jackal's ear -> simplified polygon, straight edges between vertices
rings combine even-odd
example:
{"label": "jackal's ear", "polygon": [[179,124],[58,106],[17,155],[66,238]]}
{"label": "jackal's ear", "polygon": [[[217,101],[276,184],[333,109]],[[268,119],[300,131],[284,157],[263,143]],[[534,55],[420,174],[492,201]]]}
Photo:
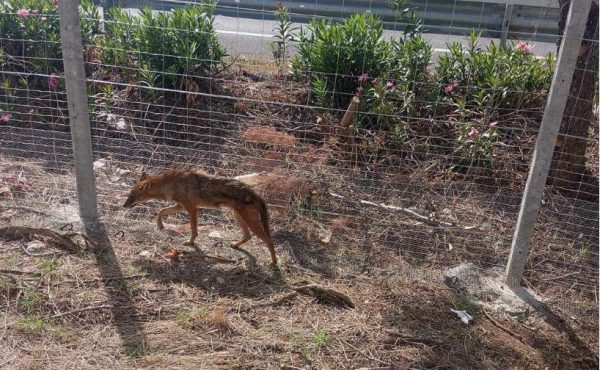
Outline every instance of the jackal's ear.
{"label": "jackal's ear", "polygon": [[141,176],[140,181],[146,180],[148,178],[148,174],[144,171],[143,171]]}

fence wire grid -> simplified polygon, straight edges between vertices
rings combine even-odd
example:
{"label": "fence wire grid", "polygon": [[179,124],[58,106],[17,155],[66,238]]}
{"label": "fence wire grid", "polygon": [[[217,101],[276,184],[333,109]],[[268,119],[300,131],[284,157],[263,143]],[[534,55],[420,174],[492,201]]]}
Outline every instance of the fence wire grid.
{"label": "fence wire grid", "polygon": [[[446,21],[426,22],[441,9],[432,3],[392,1],[384,23],[372,15],[374,1],[338,5],[341,16],[317,10],[309,17],[296,2],[263,1],[261,10],[240,1],[235,5],[203,2],[130,1],[122,6],[83,1],[81,7],[84,55],[98,202],[103,222],[116,230],[154,236],[156,202],[128,210],[121,208],[126,195],[143,170],[154,173],[170,168],[196,167],[225,177],[259,173],[258,190],[270,205],[273,233],[282,258],[335,277],[336,271],[327,261],[340,247],[365,251],[366,257],[390,249],[414,266],[446,268],[469,261],[485,269],[505,269],[533,151],[553,76],[558,43],[566,20],[565,1],[547,1],[529,8],[528,32],[508,27],[506,45],[501,45],[499,28],[489,21],[491,4],[470,2],[471,13],[465,14],[460,1],[446,2]],[[78,221],[77,197],[56,1],[0,2],[0,205],[1,209],[35,209],[63,222]],[[596,28],[585,32],[582,46],[529,253],[523,284],[543,296],[560,303],[575,296],[597,303],[598,275],[598,42],[597,7],[594,2]],[[218,211],[201,211],[199,222],[216,224],[226,235],[238,235],[234,221]],[[464,17],[479,20],[476,28],[464,25]],[[361,270],[361,261],[346,260]],[[185,222],[185,214],[170,223]],[[549,22],[556,22],[556,33],[549,28]],[[185,233],[173,238],[185,240]]]}

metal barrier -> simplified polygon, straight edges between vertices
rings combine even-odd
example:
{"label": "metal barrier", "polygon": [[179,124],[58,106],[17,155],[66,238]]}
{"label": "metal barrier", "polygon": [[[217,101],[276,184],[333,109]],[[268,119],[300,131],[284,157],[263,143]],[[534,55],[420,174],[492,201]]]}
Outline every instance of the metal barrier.
{"label": "metal barrier", "polygon": [[[540,0],[453,1],[439,0],[412,0],[412,4],[417,12],[422,16],[426,32],[430,33],[456,35],[467,35],[474,29],[480,31],[483,37],[506,39],[524,39],[542,42],[556,42],[559,9],[556,1]],[[392,29],[402,26],[391,9],[387,0],[374,0],[370,1],[358,0],[322,0],[318,1],[294,1],[284,2],[287,7],[294,22],[306,22],[314,18],[343,19],[353,12],[370,12],[382,18],[386,27]],[[271,13],[275,8],[277,1],[249,0],[219,0],[217,14],[245,18],[274,19]],[[194,1],[160,0],[96,0],[97,4],[102,7],[117,6],[128,8],[137,8],[150,7],[156,10],[169,10],[199,2]]]}

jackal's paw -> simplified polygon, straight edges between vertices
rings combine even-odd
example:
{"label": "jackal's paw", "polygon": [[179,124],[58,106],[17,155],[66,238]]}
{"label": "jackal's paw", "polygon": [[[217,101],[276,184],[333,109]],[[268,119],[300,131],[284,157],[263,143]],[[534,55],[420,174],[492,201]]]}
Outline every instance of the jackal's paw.
{"label": "jackal's paw", "polygon": [[195,246],[195,242],[192,240],[189,241],[185,242],[182,244],[185,246]]}
{"label": "jackal's paw", "polygon": [[157,225],[158,229],[162,231],[163,229],[164,231],[164,225],[161,223],[157,223]]}

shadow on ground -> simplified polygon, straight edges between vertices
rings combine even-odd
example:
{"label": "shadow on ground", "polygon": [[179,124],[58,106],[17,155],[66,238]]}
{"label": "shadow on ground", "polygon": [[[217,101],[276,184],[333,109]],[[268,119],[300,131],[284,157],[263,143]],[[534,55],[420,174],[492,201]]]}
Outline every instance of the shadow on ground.
{"label": "shadow on ground", "polygon": [[146,340],[142,326],[139,320],[132,293],[121,269],[110,239],[103,223],[91,225],[86,225],[86,232],[89,239],[94,245],[93,251],[99,271],[101,275],[102,279],[106,280],[105,288],[108,294],[116,327],[123,342],[125,353],[129,356],[137,357],[143,355],[146,348]]}

